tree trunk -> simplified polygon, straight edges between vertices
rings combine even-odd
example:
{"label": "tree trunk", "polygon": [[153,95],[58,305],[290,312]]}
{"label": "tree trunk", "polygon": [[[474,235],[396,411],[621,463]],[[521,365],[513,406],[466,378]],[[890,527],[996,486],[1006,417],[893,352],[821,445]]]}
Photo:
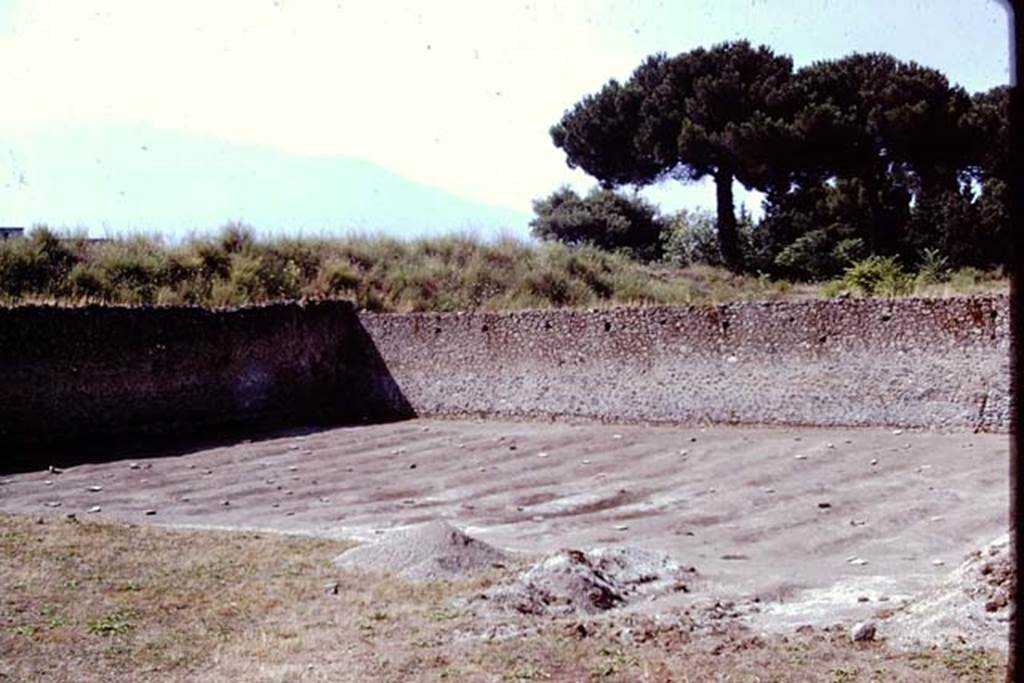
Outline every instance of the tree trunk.
{"label": "tree trunk", "polygon": [[733,174],[728,169],[719,169],[715,174],[717,206],[717,228],[720,252],[725,266],[730,270],[736,272],[742,270],[743,260],[740,248],[736,217],[734,212],[733,183]]}

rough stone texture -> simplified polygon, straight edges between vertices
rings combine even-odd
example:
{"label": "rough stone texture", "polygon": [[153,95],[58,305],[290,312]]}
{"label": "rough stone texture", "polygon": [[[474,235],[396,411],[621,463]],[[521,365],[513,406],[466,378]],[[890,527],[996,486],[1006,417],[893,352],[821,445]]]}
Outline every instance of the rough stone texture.
{"label": "rough stone texture", "polygon": [[0,445],[38,445],[137,433],[192,434],[214,426],[243,423],[259,425],[342,421],[401,413],[403,404],[367,340],[350,303],[333,302],[304,305],[285,304],[230,310],[210,310],[194,307],[102,307],[65,308],[48,306],[0,308]]}
{"label": "rough stone texture", "polygon": [[713,308],[661,307],[583,311],[535,311],[504,313],[357,315],[348,303],[281,304],[224,311],[185,307],[20,307],[0,309],[0,447],[54,443],[91,443],[106,437],[144,433],[191,435],[219,426],[241,424],[262,426],[393,419],[412,416],[573,417],[613,421],[745,423],[834,426],[882,425],[1007,431],[1010,413],[1008,297],[935,300],[872,300],[727,305]]}
{"label": "rough stone texture", "polygon": [[486,599],[496,606],[528,614],[593,614],[621,607],[644,597],[648,598],[677,590],[684,592],[689,573],[666,554],[633,547],[603,547],[586,550],[566,549],[540,560],[510,582],[496,586],[484,594]]}
{"label": "rough stone texture", "polygon": [[417,414],[428,416],[578,417],[603,420],[780,424],[834,426],[900,426],[1007,431],[1010,417],[1008,297],[748,303],[709,307],[658,307],[581,311],[558,310],[499,313],[403,314],[360,314],[360,319],[398,386]]}

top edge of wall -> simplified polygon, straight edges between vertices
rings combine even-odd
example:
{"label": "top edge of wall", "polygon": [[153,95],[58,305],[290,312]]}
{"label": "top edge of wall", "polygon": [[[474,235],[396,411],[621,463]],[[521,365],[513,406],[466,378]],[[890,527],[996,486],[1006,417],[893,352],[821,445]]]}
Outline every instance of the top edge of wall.
{"label": "top edge of wall", "polygon": [[992,302],[997,304],[1008,303],[1011,296],[1007,293],[940,297],[904,297],[894,298],[872,297],[820,299],[741,301],[700,304],[628,304],[599,307],[559,307],[499,310],[429,311],[411,312],[376,312],[358,309],[359,316],[376,317],[408,317],[469,316],[486,315],[491,316],[552,314],[550,313],[611,314],[627,311],[696,311],[781,308],[838,307],[887,305],[892,306],[937,305],[953,302]]}
{"label": "top edge of wall", "polygon": [[102,310],[173,311],[206,311],[216,313],[238,312],[285,308],[331,308],[336,307],[357,311],[353,302],[341,299],[324,299],[322,300],[293,300],[246,304],[238,306],[210,306],[186,304],[133,304],[99,303],[78,304],[37,302],[8,305],[0,305],[0,311],[41,310],[58,310],[79,311]]}

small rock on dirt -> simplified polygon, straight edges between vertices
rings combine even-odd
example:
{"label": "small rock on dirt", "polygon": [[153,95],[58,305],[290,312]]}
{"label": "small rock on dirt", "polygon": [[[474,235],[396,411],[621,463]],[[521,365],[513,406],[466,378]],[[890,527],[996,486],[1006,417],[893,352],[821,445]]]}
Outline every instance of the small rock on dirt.
{"label": "small rock on dirt", "polygon": [[872,622],[862,622],[855,624],[851,631],[851,639],[855,642],[864,642],[874,640],[876,635],[876,625]]}

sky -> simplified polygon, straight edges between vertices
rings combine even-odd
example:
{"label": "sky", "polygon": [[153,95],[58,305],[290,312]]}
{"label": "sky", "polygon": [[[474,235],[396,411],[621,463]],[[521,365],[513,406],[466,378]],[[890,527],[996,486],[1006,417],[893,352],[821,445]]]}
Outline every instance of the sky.
{"label": "sky", "polygon": [[[74,207],[66,205],[71,165],[56,173],[60,158],[106,156],[79,139],[102,137],[127,146],[150,130],[155,140],[192,138],[244,150],[259,149],[289,159],[331,158],[374,165],[408,183],[427,186],[469,205],[494,207],[511,230],[526,235],[532,201],[566,183],[583,192],[596,181],[569,167],[547,132],[568,107],[612,78],[625,79],[646,55],[661,51],[672,54],[741,37],[792,56],[797,67],[857,51],[882,51],[938,69],[971,92],[1010,82],[1008,15],[999,0],[633,0],[403,1],[375,0],[0,0],[0,74],[5,102],[0,115],[0,225],[104,220],[108,227],[121,227],[112,210],[76,195]],[[172,205],[158,194],[162,175],[187,172],[173,163],[173,150],[121,163],[113,152],[103,171],[109,185],[147,174],[152,189],[132,203],[132,223],[162,226],[186,197],[175,196]],[[713,207],[715,194],[708,183],[685,186],[672,182],[645,192],[665,209]],[[336,224],[344,223],[344,187],[334,195],[316,195],[326,216],[339,206]],[[400,233],[410,231],[418,208],[411,202],[409,220],[381,219]],[[244,217],[258,223],[279,220],[258,212]],[[254,199],[274,188],[255,185],[249,189]],[[757,214],[757,195],[739,194]],[[86,187],[94,179],[84,169],[78,177]],[[246,196],[231,205],[245,215]],[[268,175],[255,174],[253,182],[271,183]],[[373,211],[359,219],[372,225]]]}

